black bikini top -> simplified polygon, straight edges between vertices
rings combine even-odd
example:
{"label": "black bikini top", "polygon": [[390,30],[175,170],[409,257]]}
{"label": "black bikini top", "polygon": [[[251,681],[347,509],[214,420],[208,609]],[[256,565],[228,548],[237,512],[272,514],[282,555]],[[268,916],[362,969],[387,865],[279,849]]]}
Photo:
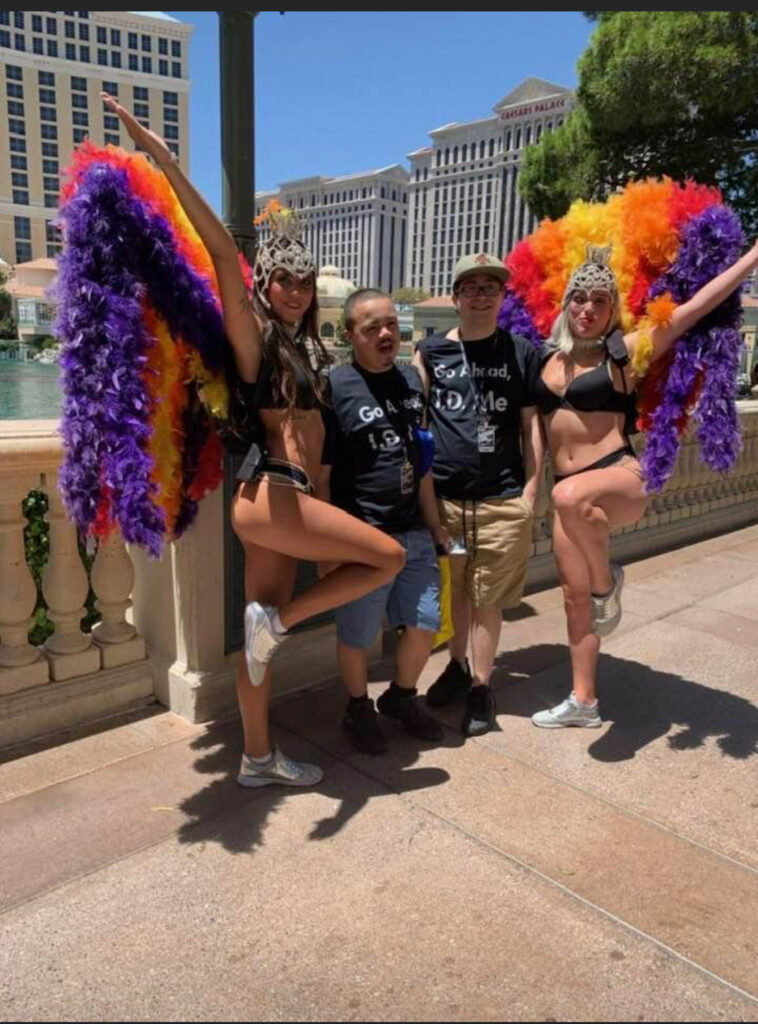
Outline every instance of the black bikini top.
{"label": "black bikini top", "polygon": [[[251,383],[239,380],[238,385],[244,402],[257,410],[287,409],[287,402],[279,388],[274,386],[271,361],[262,360],[257,381]],[[312,379],[302,365],[298,361],[295,365],[295,408],[306,410],[322,407]],[[302,358],[308,358],[305,353]]]}
{"label": "black bikini top", "polygon": [[549,414],[560,407],[573,409],[582,412],[615,412],[626,413],[631,399],[634,403],[634,396],[617,391],[614,387],[610,372],[609,359],[605,361],[590,371],[584,373],[572,380],[565,392],[561,396],[550,389],[540,375],[533,388],[535,401],[541,413]]}
{"label": "black bikini top", "polygon": [[[616,354],[619,339],[612,336],[608,340],[606,358],[601,364],[573,379],[563,394],[558,394],[548,387],[540,374],[534,385],[534,401],[542,414],[549,414],[559,408],[568,408],[582,412],[602,412],[623,413],[629,420],[634,421],[636,406],[635,395],[627,389],[624,366],[629,360],[624,346],[622,354]],[[619,366],[624,392],[620,392],[614,387],[611,371],[611,362]],[[544,357],[543,367],[555,353],[551,351]]]}

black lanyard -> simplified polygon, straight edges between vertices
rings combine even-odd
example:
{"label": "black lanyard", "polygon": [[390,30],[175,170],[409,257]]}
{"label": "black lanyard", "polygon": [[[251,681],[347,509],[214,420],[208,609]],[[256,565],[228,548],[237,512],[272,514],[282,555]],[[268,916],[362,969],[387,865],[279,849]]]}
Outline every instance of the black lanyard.
{"label": "black lanyard", "polygon": [[[473,396],[475,413],[477,424],[481,424],[488,425],[491,418],[484,407],[484,397],[483,390],[479,388],[475,382],[473,368],[468,358],[465,347],[465,343],[461,336],[460,327],[458,331],[463,364],[468,373],[471,396]],[[497,330],[494,333],[481,341],[486,342],[492,339],[494,342],[493,348],[495,351],[499,350],[499,334]]]}

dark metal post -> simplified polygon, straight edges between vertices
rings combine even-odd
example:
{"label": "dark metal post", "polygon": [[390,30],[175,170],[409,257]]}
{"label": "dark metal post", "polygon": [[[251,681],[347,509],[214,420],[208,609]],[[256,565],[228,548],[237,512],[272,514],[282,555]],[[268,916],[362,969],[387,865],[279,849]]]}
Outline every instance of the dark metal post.
{"label": "dark metal post", "polygon": [[[255,250],[254,147],[254,95],[253,12],[219,11],[222,190],[222,219],[252,267],[254,261]],[[244,580],[244,553],[239,541],[233,533],[228,515],[224,517],[225,633],[225,647],[227,652],[238,649],[243,643],[243,618],[245,603]],[[235,487],[235,474],[241,458],[227,454],[225,462],[224,498],[226,507],[230,507]]]}
{"label": "dark metal post", "polygon": [[254,76],[253,21],[256,12],[240,11],[219,11],[222,190],[222,219],[236,240],[238,247],[252,264],[254,258],[255,234],[253,222],[255,214],[254,183]]}

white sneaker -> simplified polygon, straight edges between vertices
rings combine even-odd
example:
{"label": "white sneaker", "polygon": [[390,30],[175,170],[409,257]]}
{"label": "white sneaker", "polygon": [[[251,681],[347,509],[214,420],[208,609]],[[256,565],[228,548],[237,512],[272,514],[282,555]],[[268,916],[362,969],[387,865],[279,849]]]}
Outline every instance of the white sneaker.
{"label": "white sneaker", "polygon": [[259,686],[263,681],[267,665],[276,650],[285,638],[287,634],[279,634],[274,630],[271,619],[276,610],[270,606],[263,606],[254,600],[246,605],[244,620],[245,642],[245,653],[248,675],[253,686]]}
{"label": "white sneaker", "polygon": [[620,622],[622,615],[620,598],[624,580],[624,572],[622,567],[616,563],[610,566],[613,583],[610,592],[606,595],[600,596],[592,595],[592,629],[599,637],[606,637],[616,629]]}
{"label": "white sneaker", "polygon": [[602,722],[596,705],[591,707],[578,703],[572,693],[566,700],[551,709],[535,713],[532,717],[532,722],[537,726],[545,728],[560,728],[570,726],[589,728],[596,728],[601,726]]}
{"label": "white sneaker", "polygon": [[323,779],[323,770],[318,766],[313,764],[297,762],[287,757],[278,747],[274,747],[272,759],[263,765],[254,763],[249,756],[243,753],[237,781],[239,785],[250,788],[256,788],[271,784],[306,787],[318,784]]}

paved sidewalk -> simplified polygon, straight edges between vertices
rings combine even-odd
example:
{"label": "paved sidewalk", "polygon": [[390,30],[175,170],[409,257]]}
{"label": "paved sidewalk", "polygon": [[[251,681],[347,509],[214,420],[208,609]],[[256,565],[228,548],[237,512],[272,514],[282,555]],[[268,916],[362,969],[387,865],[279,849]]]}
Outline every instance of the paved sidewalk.
{"label": "paved sidewalk", "polygon": [[[758,525],[627,566],[622,627],[605,644],[600,668],[601,730],[537,730],[528,717],[567,693],[568,671],[561,597],[556,589],[531,595],[503,627],[496,687],[499,731],[464,743],[457,730],[460,710],[440,714],[447,727],[443,744],[433,749],[391,729],[391,752],[380,759],[354,753],[339,729],[344,698],[336,682],[287,696],[274,705],[275,735],[289,753],[322,763],[327,776],[319,789],[242,791],[234,782],[241,746],[237,721],[198,728],[164,712],[0,763],[0,1021],[265,1020],[758,1021]],[[423,675],[425,689],[446,662],[439,653]],[[386,664],[375,672],[374,695],[381,691],[390,671]]]}

